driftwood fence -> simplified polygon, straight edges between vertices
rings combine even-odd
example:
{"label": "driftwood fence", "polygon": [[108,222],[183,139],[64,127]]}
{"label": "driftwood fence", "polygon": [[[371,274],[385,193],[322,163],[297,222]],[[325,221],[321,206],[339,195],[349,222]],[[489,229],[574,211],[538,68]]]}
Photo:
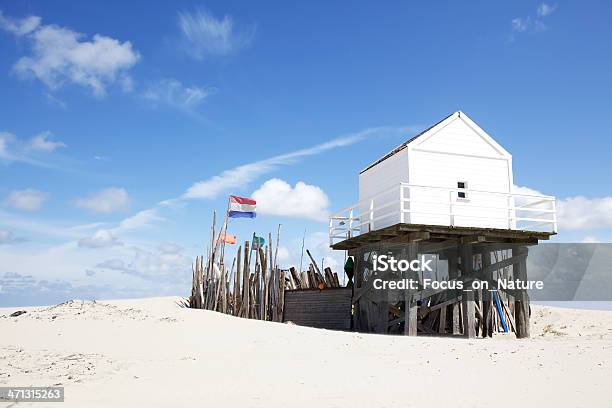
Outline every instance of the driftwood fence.
{"label": "driftwood fence", "polygon": [[339,276],[328,267],[321,271],[310,252],[306,250],[311,262],[307,271],[298,271],[293,267],[283,270],[276,263],[279,241],[277,236],[276,249],[273,251],[272,234],[267,235],[270,245],[261,247],[258,240],[248,241],[239,247],[230,268],[224,262],[225,243],[220,241],[224,233],[215,234],[213,221],[212,235],[214,238],[206,259],[202,256],[197,256],[193,269],[192,292],[188,302],[191,308],[212,310],[240,317],[279,322],[283,321],[285,291],[316,288],[320,289],[340,287]]}

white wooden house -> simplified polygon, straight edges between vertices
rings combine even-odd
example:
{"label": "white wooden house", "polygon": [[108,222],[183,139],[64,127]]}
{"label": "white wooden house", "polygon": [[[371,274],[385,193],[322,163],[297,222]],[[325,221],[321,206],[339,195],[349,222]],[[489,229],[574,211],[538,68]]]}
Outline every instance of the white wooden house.
{"label": "white wooden house", "polygon": [[437,225],[456,227],[466,227],[556,232],[555,197],[518,194],[513,193],[512,155],[498,143],[463,112],[457,111],[394,149],[364,169],[359,175],[359,203],[332,216],[330,220],[330,244],[367,232],[398,224]]}

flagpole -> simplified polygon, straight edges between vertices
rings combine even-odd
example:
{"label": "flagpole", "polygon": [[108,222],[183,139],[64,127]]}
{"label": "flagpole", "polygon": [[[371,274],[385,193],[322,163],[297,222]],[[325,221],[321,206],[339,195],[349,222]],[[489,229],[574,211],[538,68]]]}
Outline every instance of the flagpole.
{"label": "flagpole", "polygon": [[[214,243],[214,247],[213,254],[216,254],[216,252],[219,246],[219,241],[221,238],[221,232],[225,233],[227,229],[228,213],[228,211],[226,211],[224,221],[220,229],[216,239]],[[224,251],[224,245],[221,250]],[[229,207],[229,200],[228,202],[228,209]]]}
{"label": "flagpole", "polygon": [[221,256],[223,260],[224,258],[224,253],[227,235],[227,229],[229,221],[230,200],[228,196],[227,209],[225,215],[224,229],[223,236],[223,243],[221,251]]}

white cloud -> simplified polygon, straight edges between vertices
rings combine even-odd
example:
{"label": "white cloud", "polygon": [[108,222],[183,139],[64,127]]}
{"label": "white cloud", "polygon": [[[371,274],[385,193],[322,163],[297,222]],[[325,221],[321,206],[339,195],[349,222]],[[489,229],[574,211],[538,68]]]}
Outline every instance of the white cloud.
{"label": "white cloud", "polygon": [[[557,216],[559,229],[564,230],[582,230],[612,228],[612,197],[608,196],[604,197],[589,198],[582,196],[564,198],[557,198]],[[513,192],[520,194],[544,195],[536,190],[525,187],[514,186]]]}
{"label": "white cloud", "polygon": [[0,245],[17,243],[23,241],[23,239],[19,238],[17,238],[12,232],[5,230],[1,230],[0,228]]}
{"label": "white cloud", "polygon": [[41,151],[46,152],[52,152],[60,147],[66,147],[66,144],[60,141],[53,141],[48,138],[53,134],[48,131],[44,131],[37,135],[32,138],[29,143],[29,148],[33,150]]}
{"label": "white cloud", "polygon": [[318,221],[325,221],[328,215],[329,199],[323,190],[317,186],[307,184],[300,181],[293,187],[285,181],[277,178],[273,178],[262,184],[256,191],[252,193],[252,198],[257,201],[257,212],[264,215],[271,215],[312,219]]}
{"label": "white cloud", "polygon": [[34,189],[27,189],[23,190],[17,190],[11,191],[4,201],[4,204],[20,211],[33,212],[40,210],[44,202],[48,198],[48,194]]}
{"label": "white cloud", "polygon": [[202,103],[211,95],[216,92],[216,88],[208,88],[196,86],[185,86],[179,81],[175,79],[165,79],[150,86],[142,95],[142,97],[156,105],[161,104],[165,104],[177,108],[185,110],[190,110],[195,108]]}
{"label": "white cloud", "polygon": [[599,243],[602,242],[598,239],[592,236],[587,236],[580,242],[583,243]]}
{"label": "white cloud", "polygon": [[551,5],[544,3],[542,3],[538,6],[537,11],[537,15],[541,17],[545,17],[551,14],[556,10],[557,6],[558,5]]}
{"label": "white cloud", "polygon": [[23,77],[33,77],[38,79],[51,89],[56,89],[67,83],[71,83],[90,89],[95,96],[105,96],[107,86],[117,83],[126,91],[131,89],[132,81],[128,72],[138,61],[140,57],[129,41],[121,42],[113,38],[96,34],[90,40],[83,34],[55,25],[40,25],[40,17],[30,16],[19,21],[0,16],[0,27],[28,40],[30,54],[19,59],[14,66],[14,70]]}
{"label": "white cloud", "polygon": [[378,134],[387,133],[402,133],[408,130],[408,128],[371,128],[346,136],[337,138],[327,142],[304,149],[239,166],[227,170],[206,180],[200,181],[193,184],[184,194],[181,198],[192,199],[202,199],[215,198],[220,194],[238,188],[242,188],[263,175],[272,172],[280,167],[292,164],[302,158],[315,155],[340,147],[351,145],[360,141],[367,137]]}
{"label": "white cloud", "polygon": [[582,196],[577,196],[559,200],[557,206],[558,210],[559,228],[575,230],[593,229],[612,228],[612,197],[587,198]]}
{"label": "white cloud", "polygon": [[34,16],[29,16],[25,18],[21,19],[15,19],[4,16],[0,9],[0,28],[6,31],[10,32],[19,37],[30,33],[39,27],[41,21],[40,17]]}
{"label": "white cloud", "polygon": [[227,15],[222,19],[218,19],[205,9],[199,9],[194,12],[180,12],[178,15],[178,24],[185,43],[184,48],[189,54],[198,59],[210,56],[226,55],[249,44],[253,37],[255,32],[254,27],[237,30],[234,25],[233,18]]}
{"label": "white cloud", "polygon": [[97,213],[111,213],[127,209],[128,206],[131,200],[127,192],[124,188],[111,187],[100,191],[84,198],[78,199],[75,203],[76,207],[88,210]]}
{"label": "white cloud", "polygon": [[78,242],[78,247],[95,248],[104,248],[123,245],[124,244],[114,236],[111,231],[107,230],[97,230],[92,236],[80,239]]}

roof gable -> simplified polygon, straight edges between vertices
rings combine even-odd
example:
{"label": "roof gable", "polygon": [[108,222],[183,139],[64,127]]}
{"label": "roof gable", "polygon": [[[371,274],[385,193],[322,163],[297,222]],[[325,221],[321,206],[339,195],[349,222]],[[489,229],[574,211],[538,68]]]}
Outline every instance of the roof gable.
{"label": "roof gable", "polygon": [[408,147],[412,148],[425,144],[426,142],[455,121],[460,120],[476,134],[486,142],[488,146],[500,156],[506,158],[511,158],[510,154],[480,127],[461,111],[457,111],[449,115],[433,125],[406,141],[368,166],[359,173],[361,174]]}

